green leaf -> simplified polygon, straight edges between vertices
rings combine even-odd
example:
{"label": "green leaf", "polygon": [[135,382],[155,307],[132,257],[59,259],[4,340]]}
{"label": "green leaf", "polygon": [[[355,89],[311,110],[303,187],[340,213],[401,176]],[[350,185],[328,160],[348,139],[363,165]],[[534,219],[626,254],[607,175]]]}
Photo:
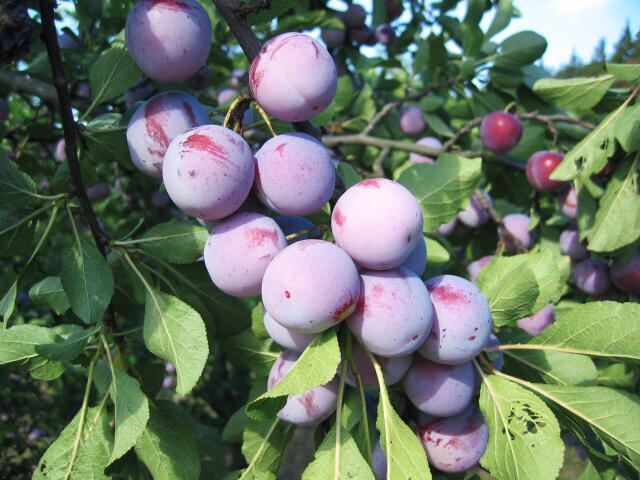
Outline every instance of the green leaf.
{"label": "green leaf", "polygon": [[17,286],[18,278],[15,279],[0,301],[0,315],[4,318],[5,326],[8,326],[8,321],[13,313],[17,296]]}
{"label": "green leaf", "polygon": [[259,472],[269,472],[277,470],[283,450],[289,441],[293,432],[293,425],[283,421],[277,418],[269,422],[259,421],[248,418],[243,433],[242,453],[248,464],[240,479],[254,478],[252,476]]}
{"label": "green leaf", "polygon": [[34,201],[36,193],[36,184],[29,176],[18,168],[15,163],[9,161],[3,150],[0,150],[0,203],[3,209],[10,210],[20,209]]}
{"label": "green leaf", "polygon": [[191,307],[176,297],[172,296],[151,288],[147,288],[145,307],[143,335],[146,346],[153,353],[164,360],[172,363],[176,366],[177,376],[177,383],[176,392],[181,395],[186,395],[195,385],[203,370],[209,354],[209,349],[204,322],[198,313]]}
{"label": "green leaf", "polygon": [[531,392],[514,383],[494,375],[484,376],[480,396],[479,405],[489,428],[489,444],[480,462],[497,480],[555,480],[563,463],[564,444],[560,437],[560,430],[557,420],[547,405]]}
{"label": "green leaf", "polygon": [[617,168],[607,185],[604,195],[600,198],[599,207],[595,216],[595,222],[588,235],[588,248],[593,251],[600,252],[611,252],[636,241],[640,236],[640,198],[639,194],[640,184],[640,153],[633,159],[628,159]]}
{"label": "green leaf", "polygon": [[268,4],[270,8],[263,8],[254,13],[251,13],[247,18],[252,25],[270,21],[270,20],[279,16],[292,8],[296,4],[296,0],[273,0]]}
{"label": "green leaf", "polygon": [[505,39],[500,46],[500,53],[496,54],[495,63],[496,67],[507,69],[516,69],[532,63],[543,55],[547,46],[547,42],[543,37],[532,31],[524,31],[515,34]]}
{"label": "green leaf", "polygon": [[506,28],[509,24],[513,16],[514,10],[512,3],[512,0],[499,0],[495,16],[488,29],[484,37],[488,39]]}
{"label": "green leaf", "polygon": [[629,390],[633,390],[640,376],[640,371],[632,365],[623,363],[614,363],[610,364],[605,361],[600,361],[597,366],[598,374],[597,381],[598,385],[612,388],[616,388]]}
{"label": "green leaf", "polygon": [[330,11],[321,9],[312,9],[300,14],[289,15],[278,21],[277,29],[273,33],[277,35],[286,32],[295,31],[300,32],[306,30],[312,30],[317,27],[322,28],[344,29],[345,25]]}
{"label": "green leaf", "polygon": [[191,429],[170,410],[151,407],[149,411],[149,418],[141,436],[137,440],[135,446],[136,455],[148,468],[154,480],[198,480],[201,469],[199,454],[195,439]]}
{"label": "green leaf", "polygon": [[626,152],[633,152],[640,149],[640,103],[637,103],[623,111],[615,124],[615,134],[616,138],[622,147]]}
{"label": "green leaf", "polygon": [[37,357],[36,346],[41,344],[54,343],[56,339],[56,335],[54,331],[49,328],[28,324],[17,325],[7,329],[0,329],[0,365],[13,362],[28,360]]}
{"label": "green leaf", "polygon": [[149,419],[149,408],[148,401],[141,389],[138,381],[128,375],[118,367],[114,367],[115,377],[112,381],[110,393],[115,406],[114,418],[115,422],[115,437],[113,449],[109,461],[109,465],[119,458],[132,448],[143,433]]}
{"label": "green leaf", "polygon": [[98,164],[103,163],[109,163],[115,160],[124,167],[130,170],[135,169],[131,160],[124,130],[126,129],[126,123],[122,124],[122,115],[115,113],[106,113],[92,119],[87,125],[87,129],[80,130],[86,143],[91,157],[92,162]]}
{"label": "green leaf", "polygon": [[[330,479],[339,480],[357,479],[362,480],[375,480],[372,470],[363,457],[348,430],[341,426],[337,427],[339,423],[333,425],[314,454],[314,460],[307,466],[302,475],[302,480]],[[340,435],[340,443],[337,442],[337,428],[341,428]],[[336,457],[340,463],[338,470],[335,466]]]}
{"label": "green leaf", "polygon": [[73,447],[78,431],[80,420],[79,412],[64,429],[60,435],[50,446],[44,454],[34,472],[33,480],[60,480],[73,479],[108,480],[112,477],[104,473],[113,444],[113,435],[110,425],[110,419],[105,408],[101,406],[87,409],[76,457],[72,468],[70,477],[67,477],[67,470],[71,459]]}
{"label": "green leaf", "polygon": [[36,352],[41,356],[50,360],[61,362],[70,362],[83,352],[89,338],[96,333],[96,330],[83,330],[73,333],[66,338],[59,342],[43,344],[36,346]]}
{"label": "green leaf", "polygon": [[60,277],[46,277],[29,289],[29,298],[36,304],[43,304],[47,305],[54,310],[57,315],[63,315],[70,307],[68,299],[63,289]]}
{"label": "green leaf", "polygon": [[147,231],[138,239],[129,241],[124,243],[134,243],[144,250],[150,253],[151,255],[171,263],[192,263],[202,256],[205,244],[209,235],[207,229],[201,226],[174,219],[167,222],[156,225]]}
{"label": "green leaf", "polygon": [[345,162],[339,162],[337,169],[338,173],[342,176],[346,188],[349,188],[357,183],[361,181],[361,177],[353,167],[349,164]]}
{"label": "green leaf", "polygon": [[588,110],[595,106],[602,98],[615,80],[614,75],[603,75],[598,77],[578,78],[563,79],[545,78],[537,80],[533,87],[534,92],[542,98],[563,108],[573,111],[581,111]]}
{"label": "green leaf", "polygon": [[247,329],[240,333],[232,336],[225,337],[221,346],[224,352],[248,365],[257,375],[268,376],[272,365],[280,355],[282,351],[273,341],[271,338],[259,339],[255,336],[251,330]]}
{"label": "green leaf", "polygon": [[429,237],[425,237],[425,241],[427,249],[427,265],[430,267],[437,267],[446,264],[450,259],[450,255],[448,251],[437,241]]}
{"label": "green leaf", "polygon": [[628,82],[635,82],[640,80],[640,65],[634,64],[626,64],[606,63],[605,67],[608,72],[616,77],[617,79]]}
{"label": "green leaf", "polygon": [[397,181],[407,187],[417,198],[422,208],[424,219],[424,231],[435,231],[439,226],[452,220],[458,212],[466,207],[473,192],[481,179],[481,158],[472,159],[460,157],[446,153],[439,156],[437,161],[433,164],[419,164],[411,166],[400,175]]}
{"label": "green leaf", "polygon": [[71,308],[76,315],[87,324],[95,323],[101,319],[113,295],[114,289],[114,282],[113,275],[106,261],[94,243],[81,236],[76,236],[74,243],[62,251],[62,264],[60,277],[62,285],[69,301]]}
{"label": "green leaf", "polygon": [[511,358],[519,363],[528,371],[534,374],[537,382],[538,378],[547,383],[570,385],[590,386],[596,384],[597,374],[596,366],[590,358],[584,355],[580,355],[561,352],[537,350],[504,350],[505,356]]}
{"label": "green leaf", "polygon": [[328,329],[317,336],[305,350],[282,380],[270,390],[248,404],[246,410],[248,415],[258,420],[273,418],[284,406],[288,395],[300,394],[317,386],[329,383],[335,376],[341,357],[335,329]]}
{"label": "green leaf", "polygon": [[94,104],[98,104],[102,102],[116,97],[132,86],[137,79],[142,75],[139,69],[127,51],[124,39],[124,29],[112,42],[110,48],[102,52],[100,56],[89,69],[89,80]]}

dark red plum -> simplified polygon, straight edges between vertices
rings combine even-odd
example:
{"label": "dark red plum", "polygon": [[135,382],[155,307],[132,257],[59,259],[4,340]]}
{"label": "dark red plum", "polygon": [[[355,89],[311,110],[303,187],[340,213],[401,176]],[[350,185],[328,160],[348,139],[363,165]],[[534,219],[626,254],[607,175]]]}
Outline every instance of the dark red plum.
{"label": "dark red plum", "polygon": [[431,328],[433,320],[433,311],[427,290],[420,277],[410,270],[401,267],[396,269],[384,271],[365,270],[361,273],[360,296],[355,312],[347,320],[348,327],[356,338],[372,353],[387,357],[406,356],[415,351],[424,341]]}
{"label": "dark red plum", "polygon": [[381,24],[376,28],[375,32],[375,36],[378,42],[386,46],[393,44],[396,39],[396,34],[394,29],[388,24]]}
{"label": "dark red plum", "polygon": [[316,335],[299,333],[293,331],[281,325],[263,308],[262,313],[263,323],[266,330],[270,337],[279,345],[286,349],[302,353],[308,345],[312,342]]}
{"label": "dark red plum", "polygon": [[346,26],[351,27],[359,27],[364,25],[366,19],[367,13],[364,7],[360,5],[356,4],[351,4],[347,10],[341,17]]}
{"label": "dark red plum", "polygon": [[541,310],[534,315],[517,320],[517,326],[524,330],[532,336],[535,336],[542,332],[544,329],[555,321],[555,310],[552,304],[549,303]]}
{"label": "dark red plum", "polygon": [[[297,395],[290,395],[285,406],[278,412],[277,417],[287,422],[300,426],[309,426],[318,424],[330,416],[336,408],[338,383],[336,376],[332,381],[324,385],[318,386]],[[268,390],[274,388],[286,375],[301,355],[293,351],[287,350],[274,362],[269,375],[267,385]]]}
{"label": "dark red plum", "polygon": [[268,140],[255,155],[256,161],[255,192],[258,198],[267,206],[277,212],[286,215],[308,215],[321,208],[332,196],[335,185],[335,169],[328,150],[316,139],[310,135],[296,132],[279,135]]}
{"label": "dark red plum", "polygon": [[340,46],[344,43],[346,36],[346,32],[344,29],[332,28],[323,28],[321,32],[321,37],[323,41],[326,45],[328,49],[334,49]]}
{"label": "dark red plum", "polygon": [[515,147],[521,139],[523,129],[522,123],[518,117],[502,111],[497,111],[489,114],[484,118],[481,124],[480,137],[483,144],[487,149],[497,154],[502,154],[506,153]]}
{"label": "dark red plum", "polygon": [[[476,196],[472,194],[468,206],[463,210],[459,212],[457,217],[459,221],[468,227],[473,228],[477,228],[487,223],[490,217],[487,211],[482,206]],[[485,191],[485,194],[492,205],[492,199]]]}
{"label": "dark red plum", "polygon": [[183,211],[189,215],[206,220],[214,220],[224,218],[238,209],[246,199],[251,189],[255,172],[255,161],[250,147],[241,136],[226,128],[214,125],[204,125],[187,131],[174,139],[167,150],[163,164],[163,180],[168,194],[174,203]]}
{"label": "dark red plum", "polygon": [[575,221],[577,217],[578,203],[578,199],[576,189],[573,183],[567,187],[558,194],[558,204],[564,216],[571,220]]}
{"label": "dark red plum", "polygon": [[559,241],[561,251],[564,255],[568,255],[572,260],[577,261],[582,260],[588,257],[589,253],[584,243],[580,241],[579,233],[575,227],[570,227],[562,232]]}
{"label": "dark red plum", "polygon": [[425,357],[435,362],[446,364],[457,364],[469,361],[479,353],[487,342],[492,326],[492,320],[490,308],[486,298],[480,290],[471,282],[463,278],[451,275],[442,275],[428,280],[426,284],[435,312],[433,326],[426,340],[418,351]]}
{"label": "dark red plum", "polygon": [[611,267],[610,273],[611,279],[616,287],[624,292],[640,294],[640,252],[638,252],[630,259],[625,262],[614,261]]}
{"label": "dark red plum", "polygon": [[302,240],[291,245],[282,250],[267,267],[262,284],[262,296],[264,307],[275,320],[285,327],[300,333],[318,333],[339,323],[354,311],[360,295],[360,279],[356,266],[348,255],[334,244],[320,240]]}
{"label": "dark red plum", "polygon": [[419,107],[415,105],[406,106],[400,113],[399,118],[399,125],[400,129],[405,135],[412,136],[419,136],[426,128],[426,124],[423,113]]}
{"label": "dark red plum", "polygon": [[212,25],[207,13],[197,0],[139,0],[129,14],[126,22],[125,35],[127,50],[142,72],[154,80],[162,82],[174,82],[186,80],[203,66],[208,56],[212,41]]}
{"label": "dark red plum", "polygon": [[342,248],[360,265],[366,268],[377,270],[387,270],[402,264],[421,241],[422,236],[423,214],[417,199],[408,189],[396,182],[382,178],[372,178],[360,182],[350,188],[339,198],[332,212],[331,227],[335,241]]}
{"label": "dark red plum", "polygon": [[578,289],[592,296],[598,296],[603,294],[608,291],[611,284],[609,273],[609,267],[604,261],[592,259],[586,259],[576,264],[572,265],[571,270],[571,275]]}
{"label": "dark red plum", "polygon": [[540,151],[533,154],[529,159],[526,168],[526,174],[527,178],[534,189],[541,192],[553,192],[562,188],[567,182],[551,180],[550,176],[555,169],[562,161],[564,156],[558,153],[549,151]]}
{"label": "dark red plum", "polygon": [[[286,236],[315,227],[313,223],[305,218],[297,216],[278,216],[273,218],[280,227],[285,235]],[[309,239],[311,234],[307,233],[287,241],[290,244],[303,240]]]}
{"label": "dark red plum", "polygon": [[307,120],[325,110],[334,98],[337,88],[337,73],[334,61],[324,45],[310,36],[299,33],[289,32],[277,36],[266,43],[252,62],[249,79],[251,92],[256,100],[266,112],[283,121],[296,122]]}
{"label": "dark red plum", "polygon": [[[516,213],[507,215],[503,218],[504,228],[514,237],[519,240],[524,249],[528,249],[533,245],[536,236],[534,231],[529,231],[530,218],[526,215]],[[506,247],[511,250],[515,249],[515,245],[513,241],[504,231],[500,226],[499,233],[504,242]]]}
{"label": "dark red plum", "polygon": [[488,427],[479,409],[471,404],[467,409],[458,415],[446,418],[438,419],[420,426],[419,431],[419,437],[426,452],[429,464],[444,472],[462,472],[470,469],[476,465],[486,450],[489,438]]}
{"label": "dark red plum", "polygon": [[385,0],[385,5],[387,16],[387,20],[390,22],[395,19],[399,17],[402,13],[404,9],[401,0]]}
{"label": "dark red plum", "polygon": [[[427,163],[431,164],[435,162],[434,158],[416,153],[415,152],[411,152],[409,157],[409,161],[413,164],[420,163]],[[422,145],[433,148],[442,148],[443,145],[440,140],[434,137],[425,137],[417,141],[417,145]]]}
{"label": "dark red plum", "polygon": [[[376,360],[380,365],[386,385],[390,386],[398,382],[404,377],[411,365],[413,360],[413,355],[397,357],[392,358],[386,357],[376,356]],[[378,387],[378,382],[374,367],[363,348],[360,344],[354,343],[352,350],[352,358],[359,373],[363,387],[368,388]],[[347,370],[346,383],[353,387],[357,387],[356,377],[354,375],[350,365]]]}
{"label": "dark red plum", "polygon": [[167,91],[154,96],[138,108],[128,123],[126,134],[132,161],[138,170],[147,175],[158,179],[162,178],[162,167],[165,154],[170,144],[177,136],[194,127],[208,123],[208,117],[205,110],[194,97],[186,93],[178,91]]}
{"label": "dark red plum", "polygon": [[415,273],[419,276],[423,274],[427,264],[427,250],[426,243],[424,237],[422,237],[422,240],[410,254],[404,262],[399,266],[407,268]]}
{"label": "dark red plum", "polygon": [[475,261],[470,263],[467,267],[467,271],[469,272],[470,278],[473,283],[476,283],[478,274],[482,268],[494,258],[493,254],[488,256],[485,256]]}

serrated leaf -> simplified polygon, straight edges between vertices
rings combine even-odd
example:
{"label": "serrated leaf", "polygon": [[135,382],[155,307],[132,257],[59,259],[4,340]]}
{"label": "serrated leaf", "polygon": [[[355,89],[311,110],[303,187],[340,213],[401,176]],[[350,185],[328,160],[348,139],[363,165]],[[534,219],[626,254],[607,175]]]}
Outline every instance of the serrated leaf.
{"label": "serrated leaf", "polygon": [[528,371],[534,374],[537,382],[538,378],[547,383],[570,385],[590,386],[596,384],[597,374],[596,366],[590,358],[584,355],[580,355],[553,351],[531,350],[505,350],[504,355],[518,362]]}
{"label": "serrated leaf", "polygon": [[142,75],[139,69],[127,51],[124,39],[124,29],[112,42],[110,48],[102,52],[100,56],[89,69],[89,80],[94,104],[98,104],[102,102],[113,98],[119,95],[132,86],[138,78]]}
{"label": "serrated leaf", "polygon": [[28,360],[37,357],[36,346],[42,344],[53,343],[56,339],[56,335],[54,331],[49,328],[28,324],[17,325],[7,329],[0,329],[0,364],[4,364],[19,361]]}
{"label": "serrated leaf", "polygon": [[614,75],[604,75],[597,77],[561,79],[547,78],[540,79],[536,81],[533,87],[534,92],[542,98],[563,108],[573,111],[580,111],[589,110],[599,102],[611,86],[615,80]]}
{"label": "serrated leaf", "polygon": [[139,238],[126,242],[138,245],[153,256],[172,263],[192,263],[202,256],[206,241],[209,236],[207,229],[201,226],[174,219],[167,222],[156,225],[147,231]]}
{"label": "serrated leaf", "polygon": [[43,304],[47,305],[54,310],[57,315],[63,315],[70,307],[68,299],[62,285],[60,277],[55,277],[51,276],[45,278],[33,286],[29,291],[29,298],[36,304]]}
{"label": "serrated leaf", "polygon": [[66,338],[59,342],[36,345],[36,352],[41,356],[50,360],[62,362],[69,362],[74,359],[83,352],[89,338],[96,333],[96,330],[81,330],[83,331],[73,333]]}
{"label": "serrated leaf", "polygon": [[547,42],[543,37],[532,31],[523,31],[510,36],[503,41],[500,46],[500,52],[497,54],[494,62],[496,67],[507,69],[516,69],[532,63],[543,55],[547,46]]}
{"label": "serrated leaf", "polygon": [[150,351],[159,357],[174,364],[177,372],[177,383],[176,392],[181,395],[186,395],[195,385],[203,370],[209,354],[209,348],[205,326],[201,317],[194,309],[176,297],[151,288],[147,288],[143,333],[145,344]]}
{"label": "serrated leaf", "polygon": [[634,64],[626,64],[606,63],[605,67],[608,72],[616,77],[617,79],[628,82],[632,82],[637,81],[640,77],[640,65]]}
{"label": "serrated leaf", "polygon": [[243,433],[242,453],[248,464],[248,466],[239,478],[244,480],[251,478],[259,472],[271,472],[277,469],[280,462],[280,458],[283,451],[290,439],[293,432],[293,425],[283,421],[277,418],[269,422],[258,421],[248,418]]}
{"label": "serrated leaf", "polygon": [[10,210],[20,209],[24,207],[35,200],[36,190],[36,184],[29,176],[18,168],[15,163],[9,161],[3,150],[0,150],[0,203],[3,209]]}
{"label": "serrated leaf", "polygon": [[246,411],[250,417],[260,420],[272,418],[284,407],[288,395],[295,395],[300,394],[317,386],[329,383],[335,377],[341,356],[335,329],[329,329],[317,335],[288,372],[277,385],[247,405]]}
{"label": "serrated leaf", "polygon": [[250,330],[246,330],[238,334],[225,337],[221,347],[228,354],[240,360],[251,368],[256,374],[266,376],[268,375],[272,365],[280,355],[282,351],[270,338],[260,340]]}
{"label": "serrated leaf", "polygon": [[419,164],[411,166],[399,176],[398,181],[410,190],[417,198],[422,208],[424,220],[423,231],[435,231],[439,226],[452,220],[458,212],[466,207],[473,192],[481,179],[481,158],[465,158],[446,153],[439,156],[437,161],[433,164]]}
{"label": "serrated leaf", "polygon": [[68,247],[63,250],[60,279],[72,310],[82,320],[89,325],[101,319],[113,295],[114,289],[114,282],[113,275],[106,261],[94,243],[81,236],[76,236],[75,241]]}
{"label": "serrated leaf", "polygon": [[489,444],[480,462],[497,480],[555,480],[563,463],[564,444],[560,437],[560,429],[556,418],[544,402],[531,392],[514,383],[494,375],[484,376],[480,396],[479,405],[489,429]]}

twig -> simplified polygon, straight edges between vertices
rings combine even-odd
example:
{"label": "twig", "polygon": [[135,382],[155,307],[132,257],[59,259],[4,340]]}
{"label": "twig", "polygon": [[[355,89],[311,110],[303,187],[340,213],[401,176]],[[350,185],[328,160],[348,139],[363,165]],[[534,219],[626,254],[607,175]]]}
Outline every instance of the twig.
{"label": "twig", "polygon": [[385,160],[390,152],[390,148],[385,146],[380,152],[378,156],[374,161],[372,168],[374,174],[383,178],[384,174],[384,170],[383,165]]}
{"label": "twig", "polygon": [[484,117],[476,117],[470,121],[458,130],[453,137],[444,143],[442,149],[447,152],[451,147],[455,145],[460,138],[471,131],[473,128],[481,123]]}
{"label": "twig", "polygon": [[532,119],[540,121],[548,125],[550,124],[553,125],[553,122],[561,122],[573,124],[581,126],[587,129],[592,130],[597,126],[585,121],[560,114],[546,115],[540,114],[536,111],[528,113],[520,114],[516,114],[519,118],[524,119]]}

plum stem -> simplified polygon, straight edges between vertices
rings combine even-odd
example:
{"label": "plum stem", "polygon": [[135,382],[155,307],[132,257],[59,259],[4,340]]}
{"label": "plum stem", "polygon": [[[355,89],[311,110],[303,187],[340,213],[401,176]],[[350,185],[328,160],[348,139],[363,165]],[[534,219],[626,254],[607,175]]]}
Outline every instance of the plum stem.
{"label": "plum stem", "polygon": [[273,137],[274,137],[278,136],[274,129],[267,114],[261,106],[254,100],[252,102],[254,106],[263,119],[265,123],[269,129]]}
{"label": "plum stem", "polygon": [[316,232],[320,232],[329,228],[329,226],[325,224],[316,226],[306,229],[302,230],[286,236],[286,240],[289,241],[291,240],[310,233]]}
{"label": "plum stem", "polygon": [[352,355],[352,336],[350,332],[347,332],[346,340],[347,348],[347,357],[358,388],[362,413],[362,420],[364,429],[366,452],[367,456],[366,460],[371,466],[372,460],[372,456],[370,436],[368,420],[368,416],[365,397],[364,390],[359,370],[358,370]]}

